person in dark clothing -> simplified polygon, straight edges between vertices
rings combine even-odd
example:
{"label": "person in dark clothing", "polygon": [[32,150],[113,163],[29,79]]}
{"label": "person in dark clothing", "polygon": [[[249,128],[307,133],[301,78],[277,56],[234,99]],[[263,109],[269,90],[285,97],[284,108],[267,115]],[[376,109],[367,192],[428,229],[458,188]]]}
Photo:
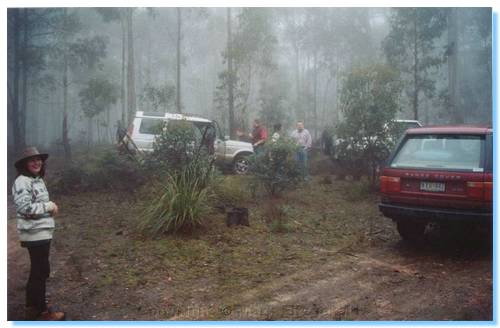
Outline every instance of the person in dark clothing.
{"label": "person in dark clothing", "polygon": [[48,154],[39,153],[35,147],[27,147],[15,164],[18,175],[11,190],[16,208],[17,230],[21,246],[28,249],[31,264],[29,277],[26,287],[26,303],[25,320],[46,320],[50,321],[64,320],[65,312],[57,311],[47,305],[46,296],[46,281],[50,274],[50,265],[49,260],[50,246],[55,226],[54,219],[59,210],[57,205],[49,199],[49,195],[43,179],[45,172],[45,164]]}
{"label": "person in dark clothing", "polygon": [[324,154],[329,156],[334,154],[334,148],[333,139],[332,128],[330,127],[326,127],[323,131],[321,137],[321,143],[322,149]]}

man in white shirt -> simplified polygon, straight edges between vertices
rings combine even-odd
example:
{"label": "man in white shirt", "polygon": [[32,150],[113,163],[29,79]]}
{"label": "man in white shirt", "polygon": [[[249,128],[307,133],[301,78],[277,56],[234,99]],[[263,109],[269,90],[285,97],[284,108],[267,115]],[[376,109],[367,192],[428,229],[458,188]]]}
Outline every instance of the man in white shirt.
{"label": "man in white shirt", "polygon": [[311,147],[312,143],[312,138],[308,130],[304,128],[304,124],[302,121],[298,121],[296,127],[298,128],[292,132],[291,137],[300,147],[296,155],[296,159],[301,167],[304,179],[308,179],[309,178],[307,162],[308,158],[308,151]]}

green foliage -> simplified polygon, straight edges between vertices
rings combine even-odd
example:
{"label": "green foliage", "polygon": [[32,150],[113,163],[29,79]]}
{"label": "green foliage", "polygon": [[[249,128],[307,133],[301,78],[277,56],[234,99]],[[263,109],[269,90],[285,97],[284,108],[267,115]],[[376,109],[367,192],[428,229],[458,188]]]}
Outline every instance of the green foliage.
{"label": "green foliage", "polygon": [[341,164],[347,167],[359,169],[365,172],[369,169],[373,169],[387,157],[395,141],[387,125],[394,117],[398,109],[398,98],[400,90],[394,71],[385,66],[379,65],[354,69],[347,77],[342,89],[340,99],[345,120],[337,126],[337,144],[335,148],[335,155]]}
{"label": "green foliage", "polygon": [[399,70],[402,75],[402,80],[407,96],[411,101],[414,115],[414,119],[418,119],[419,101],[419,95],[422,91],[429,97],[433,97],[435,92],[435,80],[429,77],[429,70],[442,64],[443,60],[442,54],[434,52],[435,43],[441,36],[446,26],[446,9],[440,8],[393,8],[390,18],[390,31],[383,43],[383,47],[389,63]]}
{"label": "green foliage", "polygon": [[183,121],[169,121],[168,124],[159,124],[156,138],[153,144],[153,152],[145,155],[144,164],[147,170],[156,174],[162,175],[167,173],[174,175],[188,165],[191,161],[199,161],[212,162],[212,156],[208,153],[206,145],[208,134],[204,127],[200,129],[191,122]]}
{"label": "green foliage", "polygon": [[280,204],[274,201],[269,201],[265,207],[263,214],[265,222],[269,225],[271,232],[276,233],[285,233],[289,232],[293,230],[289,222],[289,218],[291,214],[288,206]]}
{"label": "green foliage", "polygon": [[158,126],[159,132],[153,145],[154,151],[146,157],[144,163],[145,170],[158,179],[163,186],[159,196],[152,201],[145,209],[143,220],[139,225],[140,230],[145,234],[151,236],[156,236],[162,233],[194,229],[202,224],[202,216],[207,206],[207,201],[209,194],[209,188],[212,184],[214,173],[214,158],[206,146],[208,128],[200,128],[192,122],[182,121],[169,121],[167,125],[162,124]]}
{"label": "green foliage", "polygon": [[144,174],[138,164],[134,161],[117,153],[115,149],[108,148],[102,149],[94,149],[93,153],[79,153],[75,154],[74,162],[66,165],[60,170],[58,176],[50,179],[51,183],[50,189],[56,192],[72,192],[76,190],[85,191],[107,190],[128,191],[133,191],[145,182]]}
{"label": "green foliage", "polygon": [[208,188],[213,175],[213,168],[212,163],[199,160],[194,160],[174,174],[168,174],[164,188],[159,197],[153,200],[150,205],[146,207],[141,223],[139,225],[140,230],[145,234],[151,236],[157,236],[163,233],[190,230],[202,225],[204,212],[207,208]]}
{"label": "green foliage", "polygon": [[[277,40],[273,30],[273,21],[272,10],[265,8],[243,8],[237,17],[237,21],[232,39],[231,51],[225,50],[222,55],[225,63],[231,59],[233,64],[233,73],[226,69],[218,74],[218,82],[214,97],[214,104],[220,114],[221,122],[224,127],[227,126],[226,122],[229,117],[225,114],[228,110],[228,96],[230,86],[233,86],[234,114],[240,129],[246,125],[248,108],[247,107],[253,81],[252,77],[256,75],[261,77],[265,77],[276,68],[275,60],[273,56],[275,52]],[[229,127],[231,132],[237,127]]]}
{"label": "green foliage", "polygon": [[365,200],[371,194],[373,190],[373,186],[362,179],[361,181],[358,181],[350,183],[349,187],[344,189],[345,190],[344,197],[347,200],[351,202],[357,202]]}
{"label": "green foliage", "polygon": [[157,87],[150,84],[147,84],[144,88],[143,92],[140,98],[145,103],[149,103],[152,107],[154,111],[167,112],[168,107],[172,107],[175,99],[175,87],[167,84]]}
{"label": "green foliage", "polygon": [[272,11],[267,8],[243,8],[237,18],[238,20],[237,29],[234,36],[234,43],[232,56],[234,56],[237,65],[252,62],[256,64],[262,69],[268,69],[274,67],[272,55],[274,51],[277,40],[273,33],[273,20]]}
{"label": "green foliage", "polygon": [[249,190],[249,182],[247,176],[235,175],[225,175],[223,176],[216,176],[210,187],[211,191],[211,197],[216,205],[223,207],[245,207],[251,198]]}
{"label": "green foliage", "polygon": [[85,115],[90,118],[108,109],[111,105],[116,103],[118,96],[118,91],[115,85],[105,79],[99,78],[94,78],[89,80],[85,88],[81,90],[79,94],[81,107]]}
{"label": "green foliage", "polygon": [[288,121],[289,115],[287,110],[289,106],[287,101],[289,94],[288,95],[289,85],[284,76],[279,76],[278,74],[274,74],[270,78],[263,81],[261,83],[259,98],[260,108],[261,106],[260,115],[261,119],[269,126],[278,122],[283,124]]}
{"label": "green foliage", "polygon": [[91,38],[80,38],[75,42],[69,45],[70,49],[69,55],[77,62],[81,65],[89,69],[93,69],[100,61],[101,59],[106,57],[106,46],[109,42],[108,38],[103,36],[95,36]]}
{"label": "green foliage", "polygon": [[268,194],[272,195],[276,195],[293,186],[302,180],[302,172],[295,158],[298,147],[295,143],[281,139],[274,143],[269,143],[265,144],[262,154],[258,154],[250,156],[250,171],[256,182],[264,187]]}

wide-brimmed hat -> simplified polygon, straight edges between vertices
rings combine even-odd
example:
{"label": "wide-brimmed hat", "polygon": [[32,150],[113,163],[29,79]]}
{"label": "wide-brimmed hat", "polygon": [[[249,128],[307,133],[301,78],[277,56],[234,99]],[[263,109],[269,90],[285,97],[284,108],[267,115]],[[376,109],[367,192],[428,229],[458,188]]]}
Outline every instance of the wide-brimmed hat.
{"label": "wide-brimmed hat", "polygon": [[49,156],[49,155],[45,153],[40,153],[37,149],[36,147],[28,147],[23,150],[23,152],[19,155],[18,159],[19,158],[14,164],[17,169],[21,168],[21,164],[26,160],[32,157],[40,157],[44,162]]}

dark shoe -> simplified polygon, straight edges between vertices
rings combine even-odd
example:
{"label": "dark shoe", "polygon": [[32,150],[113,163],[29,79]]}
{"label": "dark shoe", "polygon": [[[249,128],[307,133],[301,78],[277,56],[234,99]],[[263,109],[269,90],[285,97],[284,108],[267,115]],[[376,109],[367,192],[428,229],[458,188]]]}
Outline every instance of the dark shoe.
{"label": "dark shoe", "polygon": [[48,311],[47,311],[40,313],[36,320],[41,321],[61,321],[65,320],[65,313],[61,311],[52,312]]}

